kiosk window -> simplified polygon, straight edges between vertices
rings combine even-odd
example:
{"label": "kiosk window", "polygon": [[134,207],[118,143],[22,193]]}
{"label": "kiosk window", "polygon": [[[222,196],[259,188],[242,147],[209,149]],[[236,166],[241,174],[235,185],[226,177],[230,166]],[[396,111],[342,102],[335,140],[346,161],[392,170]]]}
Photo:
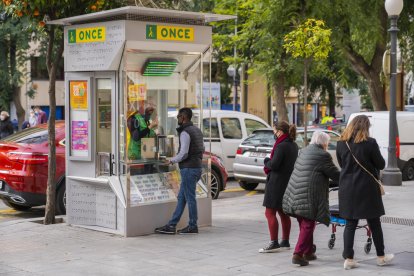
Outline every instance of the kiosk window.
{"label": "kiosk window", "polygon": [[97,152],[102,152],[111,153],[111,148],[112,144],[111,137],[111,129],[112,125],[111,120],[111,79],[97,79],[97,117]]}
{"label": "kiosk window", "polygon": [[241,139],[242,137],[241,125],[239,119],[237,118],[221,118],[221,124],[223,136],[223,138],[230,139]]}

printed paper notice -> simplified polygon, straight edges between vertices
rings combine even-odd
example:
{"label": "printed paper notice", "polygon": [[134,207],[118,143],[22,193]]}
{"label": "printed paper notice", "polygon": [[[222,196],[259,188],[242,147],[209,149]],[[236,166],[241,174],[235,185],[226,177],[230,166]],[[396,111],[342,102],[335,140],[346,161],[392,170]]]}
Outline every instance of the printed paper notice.
{"label": "printed paper notice", "polygon": [[87,110],[88,108],[87,86],[87,81],[71,81],[69,82],[70,90],[70,105],[73,110]]}
{"label": "printed paper notice", "polygon": [[129,85],[128,90],[128,100],[130,103],[133,102],[146,100],[147,89],[145,84],[132,84],[134,85]]}
{"label": "printed paper notice", "polygon": [[88,121],[72,121],[72,129],[71,142],[72,155],[77,156],[83,156],[88,154]]}

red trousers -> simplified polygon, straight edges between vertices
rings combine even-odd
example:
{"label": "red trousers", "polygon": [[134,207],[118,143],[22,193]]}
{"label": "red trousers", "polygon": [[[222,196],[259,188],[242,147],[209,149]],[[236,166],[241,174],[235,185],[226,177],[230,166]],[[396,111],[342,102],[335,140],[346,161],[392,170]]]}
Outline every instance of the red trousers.
{"label": "red trousers", "polygon": [[300,232],[299,234],[298,241],[295,248],[294,254],[299,254],[297,255],[303,256],[304,254],[309,255],[313,253],[313,235],[316,224],[316,222],[312,220],[311,220],[301,217],[298,216],[297,219],[299,223]]}
{"label": "red trousers", "polygon": [[278,221],[276,215],[276,213],[278,213],[281,221],[282,229],[282,240],[289,240],[291,225],[291,221],[289,216],[285,214],[282,210],[278,209],[266,208],[265,213],[266,218],[267,218],[270,235],[271,240],[274,241],[278,241],[278,232],[279,226]]}

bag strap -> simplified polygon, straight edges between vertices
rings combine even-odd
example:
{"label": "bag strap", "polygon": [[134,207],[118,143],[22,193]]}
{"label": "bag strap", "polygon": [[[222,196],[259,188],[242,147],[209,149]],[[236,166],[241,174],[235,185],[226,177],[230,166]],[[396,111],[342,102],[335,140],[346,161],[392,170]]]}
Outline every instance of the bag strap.
{"label": "bag strap", "polygon": [[381,186],[383,185],[377,178],[362,165],[355,156],[352,152],[352,151],[347,141],[345,142],[351,154],[358,165],[366,172]]}

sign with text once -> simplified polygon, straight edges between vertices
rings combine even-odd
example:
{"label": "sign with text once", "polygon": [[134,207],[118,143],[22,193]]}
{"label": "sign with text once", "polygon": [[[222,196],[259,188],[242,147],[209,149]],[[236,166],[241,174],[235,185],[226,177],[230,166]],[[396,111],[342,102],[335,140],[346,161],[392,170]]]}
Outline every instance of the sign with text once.
{"label": "sign with text once", "polygon": [[86,28],[68,29],[68,40],[70,44],[75,43],[83,43],[100,42],[104,42],[106,37],[106,28],[102,26],[98,27]]}
{"label": "sign with text once", "polygon": [[190,27],[173,26],[151,25],[146,25],[146,39],[160,40],[171,41],[183,41],[188,42],[194,40],[194,28]]}
{"label": "sign with text once", "polygon": [[70,26],[65,27],[65,49],[64,53],[65,57],[65,72],[96,71],[118,70],[123,47],[125,40],[125,29],[124,22],[116,21],[104,22],[96,24],[92,24],[82,25],[82,27]]}

